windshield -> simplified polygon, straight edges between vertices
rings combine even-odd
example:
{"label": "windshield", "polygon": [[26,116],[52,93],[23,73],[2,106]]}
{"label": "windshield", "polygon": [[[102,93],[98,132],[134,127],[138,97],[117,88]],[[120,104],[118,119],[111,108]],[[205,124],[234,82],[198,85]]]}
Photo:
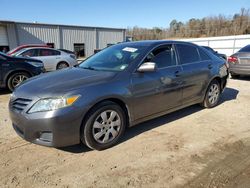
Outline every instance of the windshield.
{"label": "windshield", "polygon": [[82,68],[94,70],[118,72],[125,70],[132,62],[138,59],[138,57],[146,51],[147,46],[143,46],[131,45],[124,43],[125,44],[121,44],[109,47],[92,56],[80,64],[79,67]]}
{"label": "windshield", "polygon": [[18,47],[15,48],[7,52],[7,54],[10,54],[14,52],[18,49],[20,48]]}
{"label": "windshield", "polygon": [[0,52],[0,55],[4,57],[7,57],[8,55],[2,52]]}
{"label": "windshield", "polygon": [[25,48],[21,49],[11,54],[11,56],[20,56],[23,52],[27,50],[28,49]]}

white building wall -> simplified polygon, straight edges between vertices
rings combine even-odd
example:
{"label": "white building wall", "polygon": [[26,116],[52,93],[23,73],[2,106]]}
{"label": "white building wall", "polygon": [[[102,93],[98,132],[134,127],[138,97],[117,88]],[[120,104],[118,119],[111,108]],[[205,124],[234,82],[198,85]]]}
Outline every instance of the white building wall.
{"label": "white building wall", "polygon": [[183,41],[192,42],[198,45],[204,46],[208,46],[212,48],[220,53],[223,53],[229,56],[236,52],[241,48],[249,44],[250,44],[250,35],[236,35],[234,36],[229,36],[215,37],[199,38],[183,39],[179,39],[177,40]]}
{"label": "white building wall", "polygon": [[98,47],[99,49],[103,49],[103,48],[107,47],[107,44],[115,44],[119,42],[123,42],[125,40],[124,36],[124,32],[117,30],[110,30],[98,29],[98,42],[99,46]]}

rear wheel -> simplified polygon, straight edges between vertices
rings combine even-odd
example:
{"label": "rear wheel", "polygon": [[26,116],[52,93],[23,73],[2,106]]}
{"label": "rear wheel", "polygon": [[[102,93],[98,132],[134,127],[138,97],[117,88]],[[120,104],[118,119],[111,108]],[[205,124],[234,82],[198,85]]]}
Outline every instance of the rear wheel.
{"label": "rear wheel", "polygon": [[30,76],[30,75],[24,72],[18,72],[20,73],[15,73],[10,76],[7,82],[7,85],[9,89],[10,90],[12,91],[24,81],[28,79]]}
{"label": "rear wheel", "polygon": [[69,67],[68,63],[64,62],[60,62],[59,64],[58,62],[57,69],[58,70],[63,69]]}
{"label": "rear wheel", "polygon": [[103,102],[98,105],[91,110],[88,114],[82,128],[81,137],[82,142],[92,149],[101,150],[109,148],[116,144],[122,136],[125,130],[126,124],[126,120],[124,112],[120,106],[115,103],[111,102]]}
{"label": "rear wheel", "polygon": [[202,104],[202,106],[203,106],[207,108],[211,108],[217,105],[220,97],[221,91],[220,85],[218,81],[217,80],[213,80],[210,84],[207,90],[205,98]]}

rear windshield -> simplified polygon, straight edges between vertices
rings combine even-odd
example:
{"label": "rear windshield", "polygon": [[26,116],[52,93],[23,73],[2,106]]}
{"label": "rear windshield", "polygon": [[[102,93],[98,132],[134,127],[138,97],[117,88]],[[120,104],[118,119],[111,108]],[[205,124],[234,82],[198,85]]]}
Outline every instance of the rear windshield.
{"label": "rear windshield", "polygon": [[250,45],[248,45],[244,47],[239,50],[239,52],[250,52]]}

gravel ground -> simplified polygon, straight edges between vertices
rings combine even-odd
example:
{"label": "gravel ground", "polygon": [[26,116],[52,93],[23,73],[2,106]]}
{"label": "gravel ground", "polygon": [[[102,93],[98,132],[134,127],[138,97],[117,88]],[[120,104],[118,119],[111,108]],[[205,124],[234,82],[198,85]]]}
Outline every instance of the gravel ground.
{"label": "gravel ground", "polygon": [[186,187],[250,187],[250,77],[239,80],[230,79],[219,105],[212,109],[204,109],[196,105],[184,109],[147,122],[128,129],[122,142],[113,148],[103,151],[93,151],[80,145],[59,149],[44,147],[29,143],[21,139],[12,129],[7,107],[10,94],[4,90],[0,90],[0,187],[63,187]]}

